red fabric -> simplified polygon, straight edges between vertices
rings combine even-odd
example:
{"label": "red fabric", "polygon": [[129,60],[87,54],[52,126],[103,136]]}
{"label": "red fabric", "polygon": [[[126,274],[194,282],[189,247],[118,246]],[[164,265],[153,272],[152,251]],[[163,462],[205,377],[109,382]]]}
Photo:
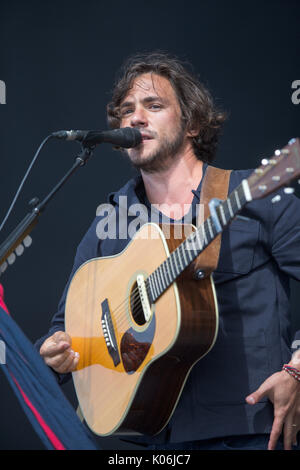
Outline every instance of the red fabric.
{"label": "red fabric", "polygon": [[[32,412],[41,427],[56,450],[66,450],[63,445],[44,420],[40,414],[31,402],[18,383],[15,377],[11,374],[12,378],[20,392],[26,404]],[[9,314],[8,309],[4,302],[4,292],[3,287],[0,283],[0,306]]]}
{"label": "red fabric", "polygon": [[0,307],[1,307],[9,314],[8,309],[4,302],[4,294],[3,287],[0,283]]}
{"label": "red fabric", "polygon": [[32,404],[22,389],[13,375],[11,373],[12,379],[13,379],[21,394],[26,404],[30,409],[39,423],[42,428],[55,449],[58,450],[66,450],[62,443],[60,441],[50,428],[36,409]]}

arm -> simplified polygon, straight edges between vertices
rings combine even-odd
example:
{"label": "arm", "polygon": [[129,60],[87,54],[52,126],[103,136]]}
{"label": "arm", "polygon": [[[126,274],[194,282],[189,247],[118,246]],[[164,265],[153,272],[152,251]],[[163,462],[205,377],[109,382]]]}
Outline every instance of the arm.
{"label": "arm", "polygon": [[[254,392],[246,398],[247,404],[254,405],[266,395],[274,405],[274,419],[269,442],[268,449],[271,450],[275,449],[279,437],[283,430],[284,438],[284,449],[291,449],[291,445],[295,442],[297,432],[300,428],[300,382],[283,370],[272,375]],[[293,196],[286,196],[282,195],[282,201],[277,205],[273,205],[270,209],[272,212],[272,223],[270,227],[270,245],[273,257],[279,269],[296,280],[300,280],[300,200]],[[293,356],[289,364],[294,367],[300,369],[300,352],[298,351]]]}
{"label": "arm", "polygon": [[100,217],[97,217],[92,224],[79,245],[77,249],[72,271],[59,303],[58,309],[52,319],[50,328],[47,334],[37,340],[35,346],[38,350],[46,363],[56,374],[59,383],[63,383],[70,378],[69,373],[75,369],[79,360],[79,356],[77,352],[72,350],[71,345],[71,338],[65,331],[64,317],[65,305],[68,288],[73,277],[78,268],[86,261],[99,256],[99,245],[100,241],[97,236],[96,231],[96,227]]}

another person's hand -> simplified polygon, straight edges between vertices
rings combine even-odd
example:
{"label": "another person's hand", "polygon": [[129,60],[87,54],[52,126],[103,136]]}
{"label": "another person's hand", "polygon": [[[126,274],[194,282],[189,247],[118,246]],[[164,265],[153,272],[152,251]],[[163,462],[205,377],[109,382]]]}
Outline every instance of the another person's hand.
{"label": "another person's hand", "polygon": [[[260,401],[263,397],[267,396],[274,406],[274,419],[268,446],[268,450],[275,450],[277,442],[283,431],[284,447],[285,450],[290,450],[293,445],[297,444],[297,434],[300,429],[300,382],[283,370],[272,375],[264,381],[260,387],[246,398],[247,404],[254,405]],[[299,369],[299,366],[295,358],[289,364]]]}
{"label": "another person's hand", "polygon": [[67,373],[71,372],[75,370],[79,361],[79,353],[72,350],[71,345],[71,340],[70,336],[66,333],[62,331],[58,331],[51,336],[45,340],[40,349],[40,354],[43,358],[46,364],[58,373]]}

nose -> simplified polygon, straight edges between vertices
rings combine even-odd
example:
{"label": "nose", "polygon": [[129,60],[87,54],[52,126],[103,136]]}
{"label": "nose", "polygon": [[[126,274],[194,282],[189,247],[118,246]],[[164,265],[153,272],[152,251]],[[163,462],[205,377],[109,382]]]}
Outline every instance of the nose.
{"label": "nose", "polygon": [[148,124],[147,117],[144,109],[140,107],[137,107],[134,112],[131,116],[131,126],[134,127],[147,127]]}

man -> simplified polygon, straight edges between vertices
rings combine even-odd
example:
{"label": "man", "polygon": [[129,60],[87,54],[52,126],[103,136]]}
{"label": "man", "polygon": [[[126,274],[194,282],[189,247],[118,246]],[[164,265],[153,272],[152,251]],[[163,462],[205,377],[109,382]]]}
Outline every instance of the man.
{"label": "man", "polygon": [[[295,368],[299,365],[297,353],[291,358],[290,341],[288,277],[300,278],[300,201],[293,196],[283,196],[281,202],[274,206],[269,198],[249,203],[242,213],[247,219],[235,220],[223,234],[218,267],[214,273],[220,316],[220,322],[217,340],[212,350],[194,366],[169,424],[158,436],[141,438],[140,442],[162,448],[224,449],[228,448],[259,449],[291,448],[300,427],[299,381],[281,367],[288,362]],[[195,215],[194,209],[199,200],[202,180],[209,162],[213,161],[220,128],[225,118],[224,114],[217,111],[207,90],[178,61],[163,54],[149,54],[142,57],[135,57],[127,64],[123,76],[116,85],[112,101],[107,108],[110,127],[134,127],[141,131],[143,139],[139,146],[127,151],[130,162],[140,170],[140,177],[131,180],[117,193],[110,196],[109,201],[119,210],[118,203],[120,196],[127,196],[129,205],[139,202],[149,207],[156,207],[162,217],[170,222],[178,221],[190,211]],[[76,368],[79,358],[77,352],[72,350],[70,338],[64,330],[64,308],[67,285],[49,333],[37,343],[45,363],[57,373],[60,381]],[[80,265],[89,259],[119,253],[130,240],[99,240],[96,234],[99,216],[91,226],[78,248],[71,277]],[[232,171],[230,181],[230,193],[251,171]],[[283,432],[283,445],[278,441]]]}

